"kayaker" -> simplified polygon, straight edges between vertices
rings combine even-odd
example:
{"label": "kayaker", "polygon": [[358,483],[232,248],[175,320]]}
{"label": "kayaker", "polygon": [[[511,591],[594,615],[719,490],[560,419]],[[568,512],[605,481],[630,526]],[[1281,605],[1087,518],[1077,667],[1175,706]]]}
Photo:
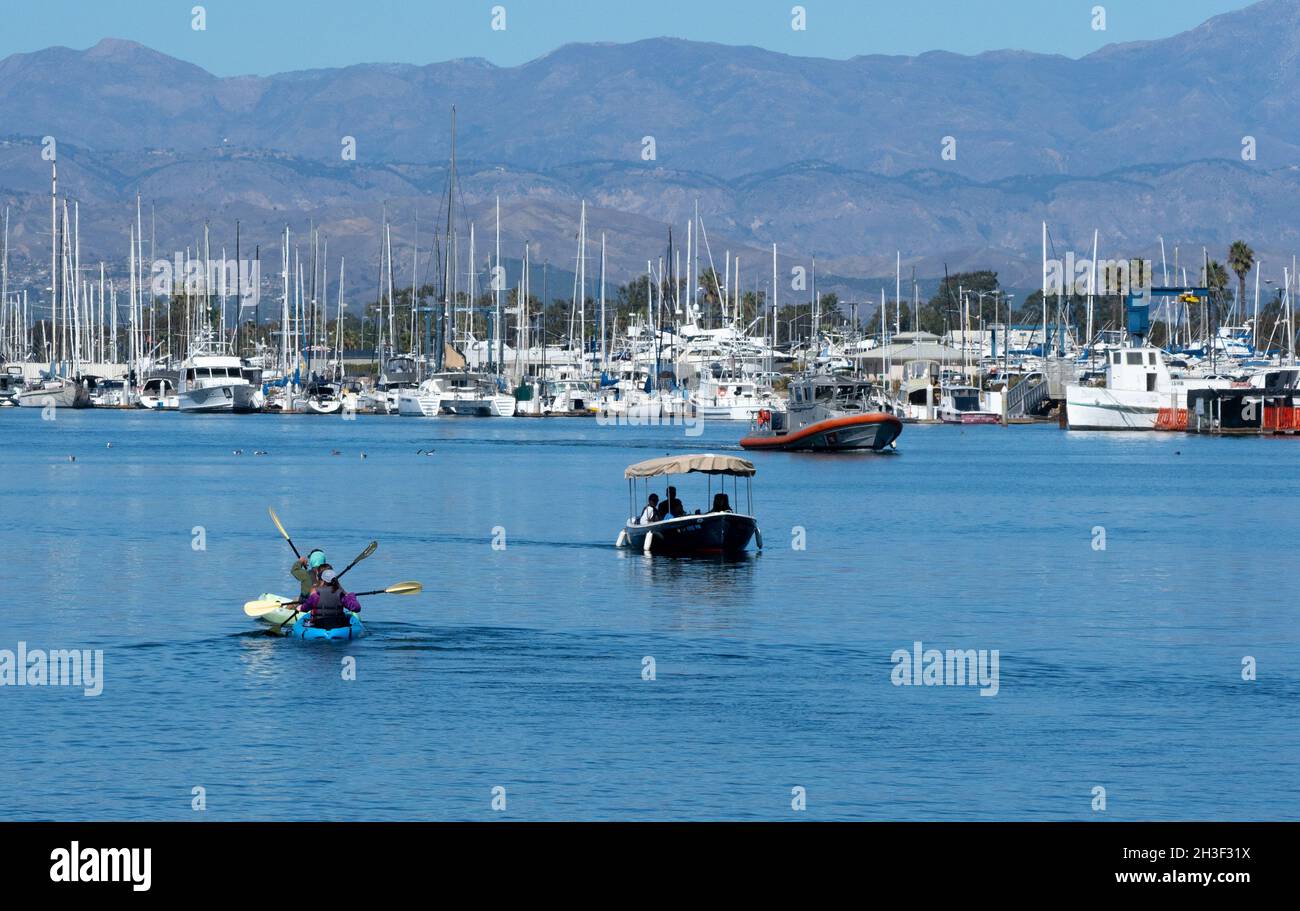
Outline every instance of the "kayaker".
{"label": "kayaker", "polygon": [[300,598],[305,599],[312,591],[317,581],[317,573],[322,567],[327,565],[325,553],[319,549],[314,549],[305,557],[300,557],[291,568],[291,575],[300,582]]}
{"label": "kayaker", "polygon": [[308,597],[301,607],[302,612],[310,614],[309,625],[319,629],[332,629],[349,626],[350,619],[346,611],[359,612],[361,607],[355,595],[342,589],[335,572],[328,564],[324,564],[319,575],[319,583]]}

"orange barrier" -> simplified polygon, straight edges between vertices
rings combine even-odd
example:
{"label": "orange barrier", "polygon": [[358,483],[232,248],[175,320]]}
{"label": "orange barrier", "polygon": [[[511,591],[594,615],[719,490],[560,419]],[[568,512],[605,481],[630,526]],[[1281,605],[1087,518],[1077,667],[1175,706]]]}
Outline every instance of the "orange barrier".
{"label": "orange barrier", "polygon": [[1264,431],[1281,432],[1295,432],[1300,431],[1300,408],[1292,407],[1265,406],[1263,427]]}
{"label": "orange barrier", "polygon": [[1187,409],[1159,408],[1154,429],[1160,431],[1186,431],[1188,427],[1188,413]]}

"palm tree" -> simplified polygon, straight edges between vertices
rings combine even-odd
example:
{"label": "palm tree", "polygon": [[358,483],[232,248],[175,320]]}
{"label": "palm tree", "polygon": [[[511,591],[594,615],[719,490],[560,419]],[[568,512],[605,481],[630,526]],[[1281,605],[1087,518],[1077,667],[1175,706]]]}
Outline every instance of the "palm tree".
{"label": "palm tree", "polygon": [[1228,263],[1233,272],[1237,275],[1239,283],[1238,294],[1238,305],[1244,308],[1245,286],[1246,277],[1255,265],[1255,253],[1244,241],[1238,240],[1232,243],[1228,252]]}
{"label": "palm tree", "polygon": [[1210,260],[1206,267],[1206,283],[1210,293],[1210,299],[1204,311],[1204,329],[1208,338],[1213,331],[1213,326],[1219,323],[1221,316],[1221,302],[1228,283],[1228,273],[1224,266],[1216,261]]}

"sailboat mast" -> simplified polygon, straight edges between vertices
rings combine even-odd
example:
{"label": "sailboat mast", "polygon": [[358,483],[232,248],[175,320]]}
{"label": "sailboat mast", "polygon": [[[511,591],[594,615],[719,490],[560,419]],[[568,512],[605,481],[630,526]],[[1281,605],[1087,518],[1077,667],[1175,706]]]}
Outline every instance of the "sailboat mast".
{"label": "sailboat mast", "polygon": [[493,274],[494,306],[495,306],[494,331],[496,346],[496,373],[504,373],[503,359],[504,353],[504,328],[502,324],[501,292],[505,279],[505,274],[501,264],[501,231],[500,200],[498,195],[495,201],[496,224],[495,229],[495,268]]}
{"label": "sailboat mast", "polygon": [[601,238],[600,306],[601,369],[603,373],[608,367],[608,348],[606,340],[606,310],[605,306],[606,260],[606,235],[602,231]]}
{"label": "sailboat mast", "polygon": [[57,201],[57,164],[52,160],[51,225],[51,261],[50,286],[51,290],[50,305],[50,358],[52,363],[58,356],[59,323],[58,318],[58,238],[59,240]]}

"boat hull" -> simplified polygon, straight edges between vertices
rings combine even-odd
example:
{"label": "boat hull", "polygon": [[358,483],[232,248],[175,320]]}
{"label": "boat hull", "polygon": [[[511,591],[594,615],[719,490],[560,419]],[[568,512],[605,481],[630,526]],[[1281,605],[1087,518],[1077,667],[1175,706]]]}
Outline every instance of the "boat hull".
{"label": "boat hull", "polygon": [[743,449],[754,450],[832,452],[839,451],[880,451],[891,445],[902,431],[902,423],[897,417],[880,413],[826,419],[783,434],[768,433],[748,436],[739,441]]}
{"label": "boat hull", "polygon": [[177,399],[179,411],[193,413],[247,413],[257,411],[256,394],[256,387],[246,384],[228,384],[188,389],[178,393]]}
{"label": "boat hull", "polygon": [[441,402],[441,410],[445,413],[461,416],[480,417],[514,417],[517,403],[513,396],[505,395],[495,395],[487,397],[464,398],[444,397]]}
{"label": "boat hull", "polygon": [[336,399],[307,399],[305,405],[305,413],[317,415],[333,415],[339,413],[342,409],[342,402]]}
{"label": "boat hull", "polygon": [[[623,545],[638,552],[663,556],[707,556],[743,553],[758,534],[756,520],[752,516],[723,512],[681,517],[643,525],[627,523],[622,537]],[[645,542],[648,536],[651,540],[648,549]]]}
{"label": "boat hull", "polygon": [[358,616],[353,613],[349,613],[349,626],[326,630],[315,628],[308,623],[306,617],[301,617],[293,623],[290,637],[306,641],[318,641],[341,642],[349,641],[363,637],[366,633],[365,628]]}
{"label": "boat hull", "polygon": [[403,389],[400,393],[398,399],[398,412],[400,416],[433,418],[439,416],[442,412],[442,396],[429,393],[422,393],[416,389]]}
{"label": "boat hull", "polygon": [[1170,396],[1164,393],[1130,391],[1118,392],[1099,387],[1071,386],[1066,389],[1066,416],[1069,429],[1097,431],[1154,431],[1160,408],[1168,405]]}
{"label": "boat hull", "polygon": [[19,392],[12,398],[19,407],[85,408],[91,405],[88,390],[81,384],[70,381],[66,381],[53,388],[38,388]]}
{"label": "boat hull", "polygon": [[987,425],[1000,423],[1000,416],[990,412],[941,412],[941,421],[946,424],[967,425]]}

